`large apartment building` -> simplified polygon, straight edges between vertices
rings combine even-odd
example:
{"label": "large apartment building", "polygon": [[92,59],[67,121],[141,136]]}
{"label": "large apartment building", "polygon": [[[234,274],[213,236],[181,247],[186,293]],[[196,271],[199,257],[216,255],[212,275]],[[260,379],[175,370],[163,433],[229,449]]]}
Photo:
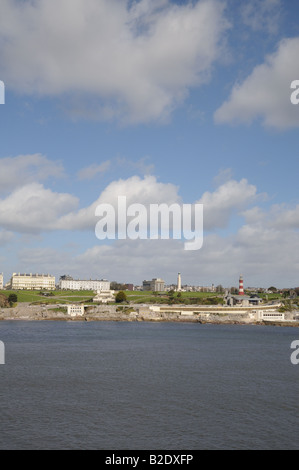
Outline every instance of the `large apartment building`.
{"label": "large apartment building", "polygon": [[145,291],[163,292],[165,289],[165,281],[161,279],[158,278],[154,279],[150,280],[152,281],[146,280],[143,281],[143,286],[142,290]]}
{"label": "large apartment building", "polygon": [[8,288],[11,290],[55,290],[55,277],[51,275],[47,274],[21,274],[13,273]]}
{"label": "large apartment building", "polygon": [[74,290],[99,291],[101,290],[106,291],[110,291],[110,282],[106,280],[79,280],[74,279],[70,276],[65,275],[60,277],[59,286],[60,290]]}

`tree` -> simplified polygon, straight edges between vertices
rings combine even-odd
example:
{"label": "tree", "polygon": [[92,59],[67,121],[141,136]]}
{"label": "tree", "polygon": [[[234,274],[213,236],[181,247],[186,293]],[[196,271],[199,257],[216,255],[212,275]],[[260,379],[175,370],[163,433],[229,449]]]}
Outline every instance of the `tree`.
{"label": "tree", "polygon": [[119,291],[116,295],[115,299],[116,303],[121,303],[127,301],[127,297],[124,291]]}
{"label": "tree", "polygon": [[170,290],[169,292],[168,290],[168,298],[171,300],[175,299],[174,298],[174,294],[175,294],[174,290]]}
{"label": "tree", "polygon": [[15,303],[17,303],[18,299],[17,295],[13,293],[9,295],[8,300],[10,304],[11,305]]}
{"label": "tree", "polygon": [[112,281],[110,284],[111,291],[112,290],[120,291],[122,290],[126,290],[126,285],[122,283],[119,283],[115,281]]}

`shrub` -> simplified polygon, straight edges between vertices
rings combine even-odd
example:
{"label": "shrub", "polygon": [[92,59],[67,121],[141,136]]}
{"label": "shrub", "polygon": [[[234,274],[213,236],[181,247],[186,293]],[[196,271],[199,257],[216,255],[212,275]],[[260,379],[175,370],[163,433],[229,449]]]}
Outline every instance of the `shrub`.
{"label": "shrub", "polygon": [[8,298],[8,300],[10,304],[11,305],[15,303],[17,303],[18,299],[17,295],[13,293],[11,293]]}
{"label": "shrub", "polygon": [[126,302],[125,301],[127,300],[127,296],[126,296],[125,292],[121,291],[117,293],[115,299],[116,303]]}

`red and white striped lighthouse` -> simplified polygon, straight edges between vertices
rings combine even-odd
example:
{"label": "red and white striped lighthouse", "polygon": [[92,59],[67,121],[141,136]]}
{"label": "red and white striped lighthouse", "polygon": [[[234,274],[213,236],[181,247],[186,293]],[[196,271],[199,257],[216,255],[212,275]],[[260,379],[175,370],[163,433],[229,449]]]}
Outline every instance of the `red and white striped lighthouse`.
{"label": "red and white striped lighthouse", "polygon": [[242,274],[239,279],[239,295],[244,295],[243,279],[243,278]]}

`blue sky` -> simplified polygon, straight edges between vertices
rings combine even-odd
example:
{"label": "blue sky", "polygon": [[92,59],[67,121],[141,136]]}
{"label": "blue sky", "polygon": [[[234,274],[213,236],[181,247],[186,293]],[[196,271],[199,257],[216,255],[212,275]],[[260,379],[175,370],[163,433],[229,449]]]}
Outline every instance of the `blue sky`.
{"label": "blue sky", "polygon": [[[136,2],[121,0],[56,0],[22,1],[0,0],[0,78],[6,85],[6,102],[0,108],[0,268],[7,282],[13,272],[48,272],[55,275],[70,274],[77,278],[100,278],[141,284],[144,278],[163,277],[168,284],[176,281],[177,272],[182,272],[182,282],[194,285],[237,285],[239,276],[243,273],[245,286],[299,286],[299,248],[298,145],[299,107],[290,103],[291,82],[299,78],[299,5],[296,0],[202,1],[141,0]],[[114,204],[118,195],[126,195],[129,203],[204,203],[204,244],[201,250],[187,253],[181,240],[133,240],[99,241],[95,235],[95,206],[102,202]]]}

